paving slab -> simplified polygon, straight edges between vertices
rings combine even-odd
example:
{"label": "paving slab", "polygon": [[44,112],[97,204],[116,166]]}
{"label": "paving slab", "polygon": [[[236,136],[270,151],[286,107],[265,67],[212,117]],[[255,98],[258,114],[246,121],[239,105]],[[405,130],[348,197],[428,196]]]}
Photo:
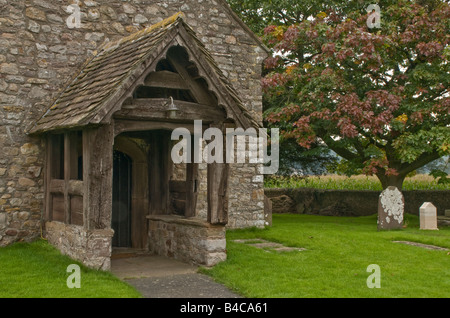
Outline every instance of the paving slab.
{"label": "paving slab", "polygon": [[255,238],[257,239],[241,239],[233,240],[233,242],[238,243],[247,244],[245,245],[251,246],[262,249],[268,252],[269,251],[283,252],[302,251],[306,251],[306,248],[288,247],[283,245],[279,243],[267,241],[268,240],[261,239]]}
{"label": "paving slab", "polygon": [[129,253],[125,252],[120,254],[113,255],[111,262],[111,272],[120,279],[135,287],[145,298],[242,298],[214,280],[206,275],[198,273],[198,267],[176,260],[154,255]]}
{"label": "paving slab", "polygon": [[304,248],[287,247],[286,247],[282,247],[278,248],[273,249],[278,252],[283,252],[300,251],[306,251],[306,249]]}
{"label": "paving slab", "polygon": [[242,297],[232,292],[224,286],[215,282],[209,277],[205,275],[197,273],[191,274],[183,274],[150,278],[130,279],[124,280],[129,284],[133,286],[146,298],[240,298]]}
{"label": "paving slab", "polygon": [[280,248],[284,246],[278,243],[268,242],[267,243],[263,243],[247,244],[254,247],[265,249],[263,248]]}
{"label": "paving slab", "polygon": [[198,267],[176,260],[159,256],[147,255],[143,255],[139,256],[135,256],[112,259],[111,262],[111,272],[120,279],[129,279],[148,278],[169,276],[183,274],[190,274],[197,273]]}
{"label": "paving slab", "polygon": [[448,249],[446,248],[441,247],[432,245],[424,244],[415,242],[405,241],[393,241],[391,242],[397,243],[409,245],[415,246],[427,249],[433,250],[437,250],[448,251]]}

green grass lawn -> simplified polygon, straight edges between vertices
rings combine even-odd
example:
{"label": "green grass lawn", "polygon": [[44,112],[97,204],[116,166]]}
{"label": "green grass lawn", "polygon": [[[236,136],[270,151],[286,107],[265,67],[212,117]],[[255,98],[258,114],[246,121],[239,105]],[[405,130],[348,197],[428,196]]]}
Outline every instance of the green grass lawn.
{"label": "green grass lawn", "polygon": [[[123,282],[108,272],[91,270],[63,255],[45,241],[41,240],[31,243],[17,243],[4,248],[0,248],[0,298],[115,298],[142,297],[134,288]],[[78,264],[81,269],[81,288],[75,288],[71,289],[67,287],[67,280],[72,273],[67,271],[67,267],[71,264]]]}
{"label": "green grass lawn", "polygon": [[[228,259],[211,269],[203,271],[243,296],[254,298],[316,298],[349,297],[356,298],[382,297],[395,298],[450,297],[450,255],[448,251],[427,250],[419,247],[393,243],[393,240],[406,240],[450,248],[450,227],[442,228],[438,231],[419,231],[418,216],[406,215],[406,229],[393,231],[377,231],[376,216],[362,217],[331,217],[287,214],[273,216],[273,226],[265,229],[251,229],[227,231],[227,245]],[[142,297],[136,290],[107,272],[91,270],[63,255],[43,240],[32,243],[17,243],[5,248],[0,248],[0,298],[11,297],[32,298],[63,297],[73,298]],[[294,247],[304,247],[307,251],[295,252],[270,252],[232,241],[238,239],[247,239],[260,238]],[[75,263],[81,266],[81,289],[69,289],[65,283],[70,274],[66,270],[69,265]],[[381,270],[381,288],[368,289],[366,282],[370,274],[366,271],[369,264],[378,264]]]}
{"label": "green grass lawn", "polygon": [[[395,240],[420,242],[450,249],[450,227],[442,228],[438,231],[419,231],[418,216],[406,215],[405,229],[392,231],[377,231],[376,216],[353,218],[287,214],[289,215],[273,215],[273,227],[262,229],[233,230],[227,232],[227,244],[228,260],[211,269],[202,271],[245,297],[260,298],[368,298],[372,297],[385,298],[417,298],[428,297],[433,298],[450,297],[450,255],[448,251],[437,251],[391,242]],[[234,239],[260,238],[289,246],[307,248],[305,252],[269,252],[244,244],[232,242]],[[373,272],[367,272],[367,267],[371,264],[380,265],[381,275],[381,288],[368,289],[366,281]]]}

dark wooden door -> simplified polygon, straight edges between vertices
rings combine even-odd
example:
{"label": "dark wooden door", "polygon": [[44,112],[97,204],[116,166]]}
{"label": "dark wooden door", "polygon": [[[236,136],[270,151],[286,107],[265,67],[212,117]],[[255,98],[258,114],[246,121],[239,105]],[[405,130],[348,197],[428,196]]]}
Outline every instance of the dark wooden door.
{"label": "dark wooden door", "polygon": [[112,223],[112,229],[115,231],[112,243],[114,247],[131,247],[131,162],[131,158],[122,152],[114,151],[113,172],[113,200]]}

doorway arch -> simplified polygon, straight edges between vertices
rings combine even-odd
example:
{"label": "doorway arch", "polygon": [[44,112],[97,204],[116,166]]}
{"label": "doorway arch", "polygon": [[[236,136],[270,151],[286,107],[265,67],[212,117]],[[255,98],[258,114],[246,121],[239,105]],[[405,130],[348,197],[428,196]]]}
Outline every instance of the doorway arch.
{"label": "doorway arch", "polygon": [[131,194],[132,190],[131,186],[132,170],[132,161],[130,157],[122,152],[115,150],[113,154],[113,180],[112,209],[111,226],[114,231],[114,235],[112,241],[112,247],[131,247]]}
{"label": "doorway arch", "polygon": [[114,145],[114,151],[121,153],[128,157],[131,161],[130,166],[129,184],[130,190],[130,242],[129,247],[139,249],[143,249],[147,247],[147,243],[148,229],[146,216],[148,215],[148,164],[147,155],[143,149],[131,138],[130,138],[125,135],[120,135],[115,138]]}

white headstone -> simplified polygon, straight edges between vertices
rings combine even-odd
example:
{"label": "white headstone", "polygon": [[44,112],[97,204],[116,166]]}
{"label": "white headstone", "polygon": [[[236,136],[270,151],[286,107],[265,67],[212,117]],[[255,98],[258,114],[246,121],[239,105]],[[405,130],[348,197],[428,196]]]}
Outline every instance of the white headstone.
{"label": "white headstone", "polygon": [[437,223],[437,208],[430,202],[425,202],[420,208],[420,229],[425,230],[438,230]]}
{"label": "white headstone", "polygon": [[378,229],[398,229],[402,228],[403,224],[404,206],[404,199],[402,193],[395,187],[390,186],[386,189],[380,194],[378,206]]}

